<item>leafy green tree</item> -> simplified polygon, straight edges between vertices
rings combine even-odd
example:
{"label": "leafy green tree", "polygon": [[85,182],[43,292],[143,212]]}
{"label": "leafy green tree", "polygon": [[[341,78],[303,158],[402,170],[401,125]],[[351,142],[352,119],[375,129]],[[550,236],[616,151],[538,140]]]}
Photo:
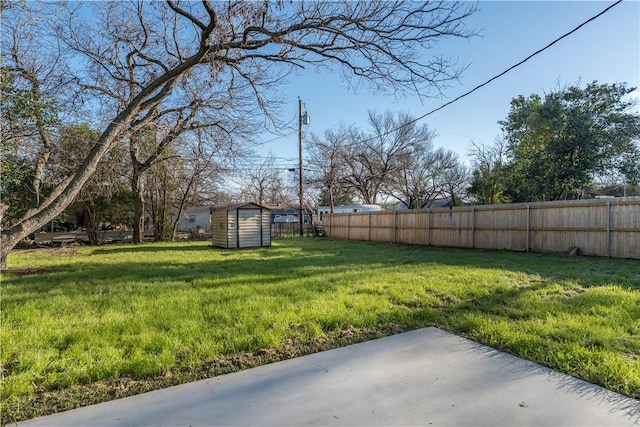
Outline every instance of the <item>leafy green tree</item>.
{"label": "leafy green tree", "polygon": [[[510,112],[506,120],[500,122],[507,145],[507,163],[504,168],[503,180],[506,194],[514,202],[575,199],[583,197],[585,189],[594,178],[609,174],[621,174],[629,182],[637,182],[640,170],[640,149],[638,145],[640,134],[640,116],[630,110],[632,103],[625,97],[635,89],[622,84],[601,84],[594,82],[583,88],[574,86],[547,94],[543,97],[534,94],[526,98],[519,96],[512,101]],[[476,176],[480,177],[481,171],[477,169]]]}
{"label": "leafy green tree", "polygon": [[10,223],[16,220],[29,208],[32,190],[31,185],[31,181],[34,171],[31,163],[24,159],[16,156],[3,149],[0,158],[0,173],[1,177],[0,184],[0,199],[4,205],[12,208],[6,210],[1,218],[3,225],[5,222]]}

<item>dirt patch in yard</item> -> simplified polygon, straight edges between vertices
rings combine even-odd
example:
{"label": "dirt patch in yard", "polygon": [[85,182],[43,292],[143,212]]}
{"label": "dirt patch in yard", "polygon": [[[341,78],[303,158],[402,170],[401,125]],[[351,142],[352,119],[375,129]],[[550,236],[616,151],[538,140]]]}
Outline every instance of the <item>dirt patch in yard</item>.
{"label": "dirt patch in yard", "polygon": [[[35,254],[72,255],[76,253],[78,247],[83,246],[77,243],[61,244],[29,244],[13,250],[12,253],[31,254],[31,253]],[[21,267],[10,267],[2,270],[3,273],[7,273],[13,276],[20,277],[30,275],[40,275],[58,272],[69,269],[69,265],[57,265],[55,266]]]}
{"label": "dirt patch in yard", "polygon": [[19,253],[37,253],[60,254],[74,254],[77,248],[85,245],[78,241],[73,241],[71,242],[62,242],[40,243],[31,242],[27,243],[22,243],[15,248],[12,252]]}
{"label": "dirt patch in yard", "polygon": [[70,266],[44,266],[42,267],[31,267],[9,268],[4,271],[14,276],[20,277],[30,275],[39,275],[52,273],[66,270]]}

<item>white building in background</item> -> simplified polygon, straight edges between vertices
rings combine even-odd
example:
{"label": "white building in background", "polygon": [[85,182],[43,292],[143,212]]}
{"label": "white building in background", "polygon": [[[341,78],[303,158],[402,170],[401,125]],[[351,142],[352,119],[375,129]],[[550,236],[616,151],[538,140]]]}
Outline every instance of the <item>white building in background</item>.
{"label": "white building in background", "polygon": [[[333,207],[333,213],[348,213],[367,212],[371,212],[382,211],[382,209],[379,205],[369,204],[355,204],[353,205],[338,205]],[[322,219],[323,215],[331,213],[331,206],[318,206],[318,225],[321,229],[322,225]]]}
{"label": "white building in background", "polygon": [[200,230],[208,233],[211,229],[211,220],[210,207],[189,207],[184,209],[179,219],[177,226],[177,232],[187,232],[194,233]]}

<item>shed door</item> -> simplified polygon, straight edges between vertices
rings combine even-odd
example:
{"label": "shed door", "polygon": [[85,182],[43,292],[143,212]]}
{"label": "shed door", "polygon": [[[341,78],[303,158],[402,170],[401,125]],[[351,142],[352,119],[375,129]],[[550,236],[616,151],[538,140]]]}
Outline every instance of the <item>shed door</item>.
{"label": "shed door", "polygon": [[228,229],[229,225],[227,222],[227,211],[222,211],[220,212],[214,212],[211,216],[211,221],[212,225],[211,229],[212,233],[212,242],[213,246],[222,247],[227,248],[229,243],[228,238]]}
{"label": "shed door", "polygon": [[262,213],[262,246],[267,247],[271,246],[271,212],[265,209]]}
{"label": "shed door", "polygon": [[238,247],[242,248],[253,247],[261,247],[261,214],[260,210],[250,209],[239,209]]}

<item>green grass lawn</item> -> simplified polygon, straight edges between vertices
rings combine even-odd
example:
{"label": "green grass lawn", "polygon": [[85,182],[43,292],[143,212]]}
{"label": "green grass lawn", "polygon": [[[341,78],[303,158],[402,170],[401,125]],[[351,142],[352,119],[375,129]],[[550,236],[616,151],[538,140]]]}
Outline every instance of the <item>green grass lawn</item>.
{"label": "green grass lawn", "polygon": [[84,405],[346,344],[427,326],[436,326],[635,398],[640,398],[640,261],[634,260],[565,257],[553,255],[415,247],[306,238],[275,241],[273,247],[247,250],[222,250],[209,247],[207,242],[122,245],[77,248],[76,252],[43,250],[11,253],[8,272],[2,274],[1,302],[2,423]]}

